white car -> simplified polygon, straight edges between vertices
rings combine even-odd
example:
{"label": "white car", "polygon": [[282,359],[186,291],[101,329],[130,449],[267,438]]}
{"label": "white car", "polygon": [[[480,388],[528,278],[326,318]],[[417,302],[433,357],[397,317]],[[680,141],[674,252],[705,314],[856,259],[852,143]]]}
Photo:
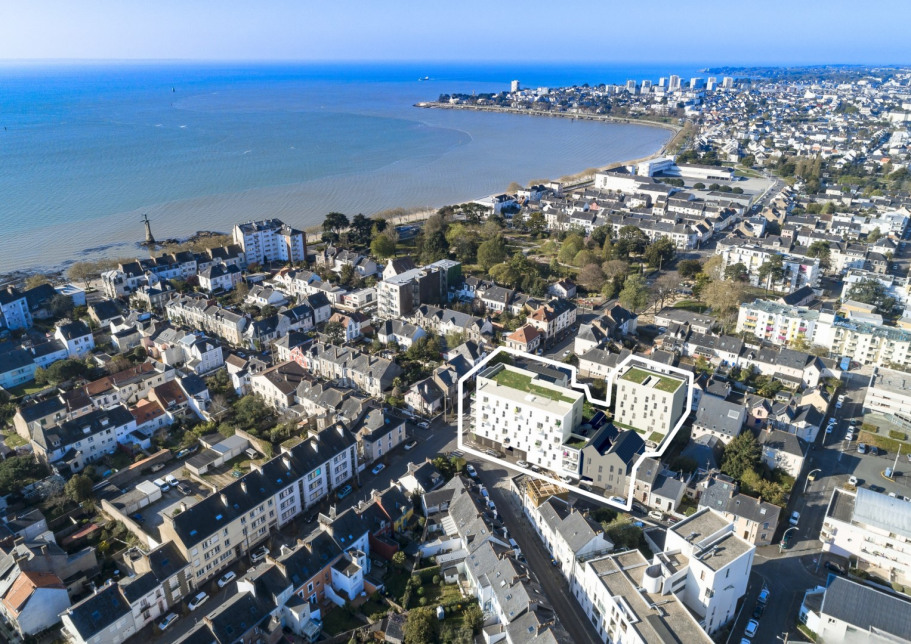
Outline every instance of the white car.
{"label": "white car", "polygon": [[859,443],[857,447],[857,452],[861,454],[865,454],[867,450],[867,446],[863,443]]}
{"label": "white car", "polygon": [[846,395],[842,394],[837,397],[837,401],[840,402],[844,402],[846,398]]}
{"label": "white car", "polygon": [[228,571],[227,573],[220,578],[217,582],[219,588],[223,588],[232,582],[236,577],[236,573],[232,571]]}
{"label": "white car", "polygon": [[429,428],[429,424],[427,421],[423,421],[418,423],[418,427],[422,428],[423,429],[427,429]]}
{"label": "white car", "polygon": [[375,475],[379,474],[381,472],[385,469],[385,465],[381,463],[371,469],[372,474]]}
{"label": "white car", "polygon": [[170,474],[165,477],[165,480],[170,486],[175,487],[177,486],[179,482],[178,479],[171,474]]}
{"label": "white car", "polygon": [[516,463],[517,466],[521,468],[528,468],[529,465],[526,461],[522,460],[518,460]]}
{"label": "white car", "polygon": [[403,446],[406,451],[409,451],[415,447],[417,446],[417,442],[418,441],[414,440],[407,443]]}
{"label": "white car", "polygon": [[170,613],[162,619],[158,624],[159,631],[165,631],[172,623],[178,619],[177,615],[173,613]]}
{"label": "white car", "polygon": [[156,479],[152,482],[160,489],[162,493],[169,491],[170,485],[161,479]]}
{"label": "white car", "polygon": [[851,485],[856,487],[858,484],[858,478],[853,475],[849,477],[848,482]]}
{"label": "white car", "polygon": [[753,637],[756,633],[759,624],[757,620],[751,619],[748,623],[745,629],[744,634],[749,637]]}
{"label": "white car", "polygon": [[265,545],[250,553],[250,558],[253,563],[257,563],[266,557],[269,553],[268,549]]}
{"label": "white car", "polygon": [[469,464],[465,466],[465,468],[470,477],[475,478],[477,477],[477,473],[473,465]]}
{"label": "white car", "polygon": [[201,592],[195,595],[188,605],[189,610],[192,611],[199,607],[207,601],[208,597],[207,593]]}

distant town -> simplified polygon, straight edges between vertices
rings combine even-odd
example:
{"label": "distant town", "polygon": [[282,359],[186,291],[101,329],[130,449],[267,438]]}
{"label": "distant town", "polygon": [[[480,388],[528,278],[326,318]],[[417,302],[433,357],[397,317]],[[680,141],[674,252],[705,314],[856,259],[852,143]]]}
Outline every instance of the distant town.
{"label": "distant town", "polygon": [[157,243],[146,218],[144,256],[72,264],[65,276],[17,274],[0,292],[0,640],[25,643],[215,642],[582,643],[911,641],[911,199],[911,68],[716,69],[707,77],[631,80],[621,85],[524,88],[518,79],[497,94],[443,94],[418,108],[462,109],[652,124],[674,131],[659,154],[556,179],[542,179],[440,210],[417,222],[330,212],[316,233],[258,215],[222,234]]}

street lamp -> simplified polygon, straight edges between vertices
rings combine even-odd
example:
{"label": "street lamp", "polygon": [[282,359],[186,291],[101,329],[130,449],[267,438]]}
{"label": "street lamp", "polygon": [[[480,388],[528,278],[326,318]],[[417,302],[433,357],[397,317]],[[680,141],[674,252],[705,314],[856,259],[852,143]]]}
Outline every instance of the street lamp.
{"label": "street lamp", "polygon": [[783,533],[781,541],[779,545],[779,554],[783,553],[784,548],[783,544],[785,543],[788,533],[794,530],[798,530],[798,526],[794,526],[789,528]]}
{"label": "street lamp", "polygon": [[805,482],[804,493],[806,493],[807,488],[813,474],[816,473],[821,472],[821,468],[817,468],[808,473],[807,477]]}

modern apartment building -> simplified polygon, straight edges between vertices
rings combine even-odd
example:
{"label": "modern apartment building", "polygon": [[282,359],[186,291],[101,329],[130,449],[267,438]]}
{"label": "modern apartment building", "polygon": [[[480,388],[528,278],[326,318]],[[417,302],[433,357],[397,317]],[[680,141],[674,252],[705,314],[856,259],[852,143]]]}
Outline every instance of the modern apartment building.
{"label": "modern apartment building", "polygon": [[242,248],[249,264],[269,262],[302,262],[306,260],[307,247],[306,242],[306,235],[301,231],[295,229],[274,218],[235,225],[233,232],[233,241]]}
{"label": "modern apartment building", "polygon": [[864,400],[863,409],[864,413],[876,412],[895,417],[904,423],[911,423],[911,374],[900,371],[880,367],[874,369]]}
{"label": "modern apartment building", "polygon": [[381,318],[399,318],[409,315],[422,304],[443,304],[449,299],[446,287],[448,271],[439,266],[431,265],[421,268],[417,268],[385,279],[376,285],[378,313]]}
{"label": "modern apartment building", "polygon": [[[715,254],[721,254],[723,261],[722,270],[737,264],[744,264],[752,286],[769,286],[773,289],[782,292],[792,292],[803,286],[817,287],[821,275],[819,259],[790,255],[780,248],[771,248],[756,244],[740,243],[729,245],[719,243]],[[781,256],[783,273],[781,280],[771,282],[764,280],[760,284],[759,270],[762,265],[772,260],[774,256]]]}
{"label": "modern apartment building", "polygon": [[9,286],[5,289],[0,289],[0,328],[6,328],[12,330],[31,327],[33,322],[29,309],[26,296],[13,287]]}
{"label": "modern apartment building", "polygon": [[758,339],[767,341],[777,345],[788,345],[800,338],[811,344],[815,335],[816,325],[821,315],[819,311],[802,306],[789,306],[773,301],[756,299],[751,303],[740,304],[736,331],[754,334]]}
{"label": "modern apartment building", "polygon": [[856,492],[835,488],[827,509],[820,535],[824,550],[842,556],[856,559],[858,568],[898,584],[911,585],[911,503],[858,486]]}
{"label": "modern apartment building", "polygon": [[687,396],[688,392],[684,377],[660,372],[641,363],[631,362],[615,380],[616,390],[614,401],[614,424],[620,427],[636,429],[648,443],[659,444],[686,412]]}
{"label": "modern apartment building", "polygon": [[478,375],[474,408],[475,436],[482,444],[501,450],[512,448],[514,454],[530,463],[558,473],[578,477],[581,463],[581,450],[586,440],[573,438],[573,430],[582,423],[583,393],[553,384],[539,373],[503,364],[499,364],[482,370]]}

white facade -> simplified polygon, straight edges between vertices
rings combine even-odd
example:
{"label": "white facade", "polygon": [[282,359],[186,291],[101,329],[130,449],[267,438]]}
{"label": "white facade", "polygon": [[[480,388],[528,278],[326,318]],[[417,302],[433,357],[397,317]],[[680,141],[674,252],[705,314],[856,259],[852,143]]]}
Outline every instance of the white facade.
{"label": "white facade", "polygon": [[627,366],[615,381],[616,389],[616,397],[614,407],[614,422],[620,425],[637,429],[644,434],[645,440],[658,443],[671,431],[684,412],[687,400],[688,389],[684,380],[679,377],[644,368],[633,363]]}
{"label": "white facade", "polygon": [[890,581],[902,584],[911,584],[911,532],[906,527],[911,524],[911,504],[899,498],[888,496],[859,486],[854,493],[838,488],[833,491],[819,537],[823,545],[823,550],[840,556],[856,558],[859,569],[868,571]]}
{"label": "white facade", "polygon": [[254,221],[236,225],[233,230],[233,239],[243,250],[249,264],[277,261],[286,262],[302,262],[306,260],[306,247],[305,234],[301,231],[294,229],[277,219]]}
{"label": "white facade", "polygon": [[895,416],[911,423],[911,374],[879,367],[873,370],[869,386],[866,391],[863,407],[864,413],[875,412]]}
{"label": "white facade", "polygon": [[723,246],[719,244],[716,254],[721,254],[723,262],[722,270],[739,263],[743,264],[746,268],[750,282],[754,286],[767,286],[767,280],[760,284],[758,269],[776,255],[781,255],[784,275],[780,281],[769,285],[775,290],[782,292],[792,292],[803,286],[817,287],[820,279],[820,266],[818,258],[806,258],[790,255],[760,246],[751,244],[744,244],[732,246]]}
{"label": "white facade", "polygon": [[751,333],[759,339],[781,346],[786,346],[801,338],[813,344],[817,321],[820,317],[820,312],[806,307],[795,307],[764,300],[755,300],[754,302],[741,304],[738,316],[736,331]]}
{"label": "white facade", "polygon": [[[538,378],[536,373],[504,365],[497,365],[478,373],[474,416],[476,436],[500,445],[523,451],[528,462],[555,472],[563,473],[563,444],[582,420],[583,394],[568,388],[559,387]],[[578,463],[575,470],[565,472],[578,476]]]}
{"label": "white facade", "polygon": [[5,290],[0,290],[0,328],[5,327],[11,330],[31,327],[33,322],[28,306],[26,297],[13,287],[9,287]]}

